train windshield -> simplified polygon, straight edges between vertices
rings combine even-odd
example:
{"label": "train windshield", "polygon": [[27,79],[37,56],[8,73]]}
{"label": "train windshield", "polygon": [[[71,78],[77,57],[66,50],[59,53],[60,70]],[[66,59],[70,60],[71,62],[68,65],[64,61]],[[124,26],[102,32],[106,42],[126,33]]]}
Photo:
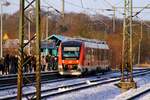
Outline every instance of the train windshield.
{"label": "train windshield", "polygon": [[80,47],[63,47],[62,51],[63,53],[62,54],[62,58],[65,59],[79,59],[80,53]]}

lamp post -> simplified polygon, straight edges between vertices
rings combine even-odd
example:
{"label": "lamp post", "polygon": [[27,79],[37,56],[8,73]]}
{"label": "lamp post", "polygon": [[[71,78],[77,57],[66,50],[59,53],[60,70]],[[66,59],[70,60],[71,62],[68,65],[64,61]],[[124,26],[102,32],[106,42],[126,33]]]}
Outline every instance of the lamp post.
{"label": "lamp post", "polygon": [[7,2],[2,3],[1,1],[0,5],[1,13],[0,19],[1,21],[0,25],[1,25],[0,29],[1,31],[0,30],[1,34],[0,37],[1,35],[0,39],[1,37],[0,41],[1,39],[0,43],[0,56],[2,59],[3,55],[3,45],[2,47],[3,43],[3,6],[9,6],[10,4],[10,3],[6,1]]}
{"label": "lamp post", "polygon": [[49,22],[49,9],[52,7],[46,6],[41,6],[42,8],[46,8],[47,9],[46,13],[45,26],[45,34],[42,35],[42,40],[45,39],[47,40],[48,36],[48,34],[49,28],[48,30]]}
{"label": "lamp post", "polygon": [[140,64],[141,56],[141,44],[143,36],[142,33],[143,35],[143,23],[142,20],[140,24],[141,26],[141,31],[140,35],[141,35],[139,39],[139,43],[138,54],[138,66]]}
{"label": "lamp post", "polygon": [[46,24],[46,35],[45,39],[48,39],[49,25],[49,7],[46,9],[48,9],[47,13]]}

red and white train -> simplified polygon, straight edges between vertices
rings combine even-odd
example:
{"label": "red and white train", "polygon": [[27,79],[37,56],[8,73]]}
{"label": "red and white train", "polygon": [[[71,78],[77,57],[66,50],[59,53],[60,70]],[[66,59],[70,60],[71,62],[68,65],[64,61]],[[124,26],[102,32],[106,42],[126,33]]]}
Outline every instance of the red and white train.
{"label": "red and white train", "polygon": [[109,48],[106,42],[104,41],[89,40],[85,39],[71,39],[73,40],[68,40],[61,43],[58,52],[58,70],[61,75],[79,75],[90,72],[91,71],[106,71],[110,69],[109,66],[110,66],[109,53]]}

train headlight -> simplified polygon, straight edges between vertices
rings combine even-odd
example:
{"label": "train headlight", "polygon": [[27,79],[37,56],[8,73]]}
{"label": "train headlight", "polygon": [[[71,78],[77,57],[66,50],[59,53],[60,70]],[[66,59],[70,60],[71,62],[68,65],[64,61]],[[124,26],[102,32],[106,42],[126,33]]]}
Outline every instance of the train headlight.
{"label": "train headlight", "polygon": [[77,67],[81,69],[83,67],[81,65],[77,65],[79,66]]}
{"label": "train headlight", "polygon": [[62,60],[62,63],[64,63],[64,60]]}
{"label": "train headlight", "polygon": [[63,69],[62,65],[58,65],[58,69],[61,70]]}

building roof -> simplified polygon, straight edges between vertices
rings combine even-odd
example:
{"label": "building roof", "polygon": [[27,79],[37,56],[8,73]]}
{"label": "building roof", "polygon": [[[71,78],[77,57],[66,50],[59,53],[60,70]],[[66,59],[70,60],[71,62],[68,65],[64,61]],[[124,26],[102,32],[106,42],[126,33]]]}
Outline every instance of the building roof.
{"label": "building roof", "polygon": [[47,40],[52,39],[56,39],[60,41],[64,41],[70,39],[68,38],[72,38],[70,37],[59,35],[54,34],[45,39]]}

